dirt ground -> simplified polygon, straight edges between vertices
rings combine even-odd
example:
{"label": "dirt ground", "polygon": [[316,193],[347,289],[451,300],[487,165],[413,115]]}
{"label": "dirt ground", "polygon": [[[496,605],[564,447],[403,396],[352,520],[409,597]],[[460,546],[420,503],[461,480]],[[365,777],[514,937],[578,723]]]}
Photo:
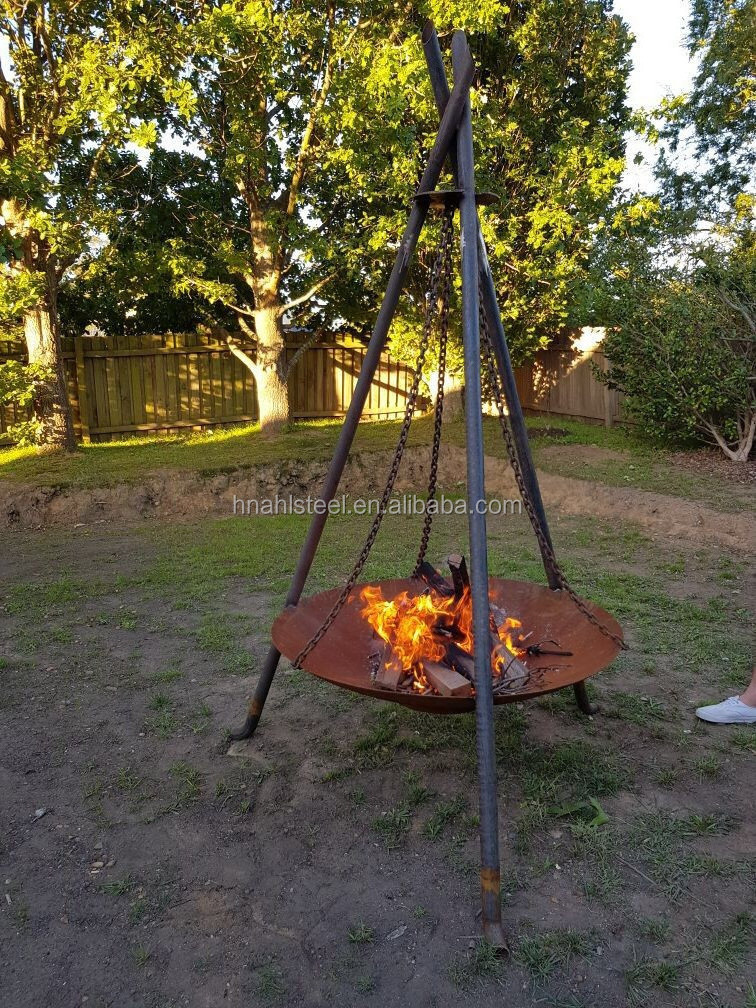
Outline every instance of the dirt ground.
{"label": "dirt ground", "polygon": [[[754,730],[697,724],[692,708],[732,693],[749,675],[752,584],[745,542],[702,543],[693,526],[679,533],[608,516],[588,519],[565,508],[551,512],[555,539],[579,588],[618,615],[632,648],[595,682],[600,715],[580,717],[568,693],[497,713],[503,913],[513,955],[499,962],[479,943],[474,725],[470,716],[436,719],[332,689],[283,663],[258,733],[250,743],[224,745],[224,730],[239,723],[306,525],[296,517],[104,523],[5,534],[0,606],[0,987],[3,1003],[16,1008],[141,1008],[247,1006],[489,1006],[743,1008],[755,1005],[752,908]],[[525,517],[490,520],[491,569],[504,576],[541,577]],[[313,591],[344,578],[365,528],[365,519],[338,518],[330,524],[313,575]],[[378,541],[371,577],[403,573],[418,530],[407,523]],[[431,542],[434,559],[464,544],[464,526],[450,519]]]}

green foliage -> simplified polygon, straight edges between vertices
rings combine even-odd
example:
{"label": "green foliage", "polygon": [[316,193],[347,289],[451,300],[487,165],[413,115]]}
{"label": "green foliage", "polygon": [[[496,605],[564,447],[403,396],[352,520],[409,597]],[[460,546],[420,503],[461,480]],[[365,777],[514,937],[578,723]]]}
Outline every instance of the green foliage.
{"label": "green foliage", "polygon": [[753,332],[756,292],[753,245],[746,236],[730,254],[714,248],[706,249],[696,261],[683,265],[650,267],[646,275],[631,274],[626,284],[617,283],[616,327],[609,333],[604,348],[613,365],[606,373],[596,372],[599,379],[623,390],[628,396],[628,407],[651,436],[672,440],[698,438],[713,442],[732,455],[747,455],[749,430],[752,440],[754,421],[753,367],[756,347]]}
{"label": "green foliage", "polygon": [[[35,394],[39,384],[49,380],[49,369],[39,364],[26,364],[18,360],[8,360],[0,363],[0,405],[15,404],[19,407],[22,413],[33,405]],[[38,443],[40,432],[39,422],[33,416],[28,419],[18,420],[8,426],[7,436],[20,447],[30,446]]]}
{"label": "green foliage", "polygon": [[[172,83],[187,85],[197,98],[187,114],[171,116],[171,152],[155,149],[143,174],[150,179],[150,199],[137,206],[129,227],[156,265],[155,277],[170,277],[171,293],[200,312],[203,300],[213,311],[238,310],[243,322],[262,303],[271,300],[281,308],[322,282],[315,295],[288,310],[288,319],[302,325],[363,329],[374,314],[406,215],[407,198],[434,137],[438,120],[420,43],[417,14],[372,3],[311,10],[233,1],[199,7],[181,26],[178,43],[182,58]],[[486,211],[484,227],[517,355],[528,352],[566,319],[569,294],[590,250],[592,222],[607,204],[623,165],[621,136],[627,122],[624,100],[629,35],[604,0],[564,0],[518,8],[458,0],[451,6],[427,2],[420,12],[435,19],[445,44],[452,27],[465,27],[481,72],[473,97],[480,186],[500,193],[503,203]],[[399,356],[412,361],[416,352],[417,328],[436,225],[423,239],[392,345]],[[114,269],[110,275],[119,285],[130,277]],[[460,365],[459,347],[453,347],[451,368]],[[142,306],[160,308],[147,294]]]}

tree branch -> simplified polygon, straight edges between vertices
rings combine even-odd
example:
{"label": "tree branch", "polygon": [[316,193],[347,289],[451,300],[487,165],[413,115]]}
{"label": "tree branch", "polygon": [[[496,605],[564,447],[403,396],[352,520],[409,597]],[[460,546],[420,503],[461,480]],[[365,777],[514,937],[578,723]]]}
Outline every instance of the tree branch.
{"label": "tree branch", "polygon": [[335,278],[336,274],[335,271],[318,281],[302,294],[294,298],[282,306],[278,309],[279,317],[293,308],[307,301],[311,298],[320,290]]}

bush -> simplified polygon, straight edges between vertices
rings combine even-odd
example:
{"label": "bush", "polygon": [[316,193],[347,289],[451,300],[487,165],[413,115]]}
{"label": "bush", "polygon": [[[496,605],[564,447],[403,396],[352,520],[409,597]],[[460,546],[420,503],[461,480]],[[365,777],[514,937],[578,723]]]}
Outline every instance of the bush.
{"label": "bush", "polygon": [[612,366],[606,373],[596,372],[597,378],[626,393],[628,408],[649,435],[671,441],[698,438],[718,446],[733,462],[747,459],[752,448],[756,426],[753,378],[755,356],[754,285],[752,255],[740,263],[732,255],[727,261],[708,262],[689,274],[679,268],[667,268],[638,282],[620,314],[620,324],[609,334],[604,347]]}

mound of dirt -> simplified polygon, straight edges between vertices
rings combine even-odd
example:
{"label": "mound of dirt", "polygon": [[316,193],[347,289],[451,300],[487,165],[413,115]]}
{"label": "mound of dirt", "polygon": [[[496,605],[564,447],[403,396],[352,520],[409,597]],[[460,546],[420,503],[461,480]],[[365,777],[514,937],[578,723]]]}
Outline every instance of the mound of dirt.
{"label": "mound of dirt", "polygon": [[[243,511],[245,501],[316,497],[325,475],[328,461],[306,462],[289,460],[210,475],[165,470],[157,471],[141,484],[121,484],[105,488],[42,487],[13,483],[0,483],[0,526],[10,530],[62,525],[71,527],[101,523],[119,523],[144,520],[187,520],[205,516],[227,517]],[[721,544],[735,549],[756,550],[750,515],[724,513],[687,499],[538,472],[545,505],[562,513],[633,522],[654,535]],[[352,497],[379,498],[390,462],[388,452],[353,453],[347,462],[339,492]],[[394,492],[422,494],[428,478],[429,454],[426,446],[407,447]],[[442,449],[437,483],[449,492],[462,488],[466,466],[465,449],[450,444]],[[507,501],[520,497],[508,462],[502,459],[486,457],[486,484],[489,492]],[[579,452],[593,460],[617,454],[588,446],[577,446]]]}

